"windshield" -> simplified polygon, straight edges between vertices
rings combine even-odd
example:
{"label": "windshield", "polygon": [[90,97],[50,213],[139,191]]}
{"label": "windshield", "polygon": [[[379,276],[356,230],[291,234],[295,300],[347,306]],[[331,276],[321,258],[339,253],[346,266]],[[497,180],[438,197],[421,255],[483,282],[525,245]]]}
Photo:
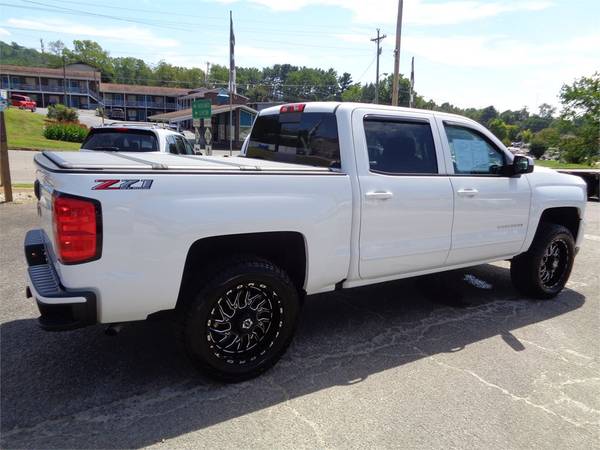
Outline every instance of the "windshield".
{"label": "windshield", "polygon": [[105,129],[100,129],[96,130],[92,130],[82,145],[82,149],[106,151],[145,152],[159,151],[158,141],[154,133],[148,130],[141,130],[127,129],[123,130]]}
{"label": "windshield", "polygon": [[282,162],[327,167],[340,167],[340,154],[336,116],[332,113],[284,113],[279,114],[259,116],[254,125],[247,145],[246,157]]}

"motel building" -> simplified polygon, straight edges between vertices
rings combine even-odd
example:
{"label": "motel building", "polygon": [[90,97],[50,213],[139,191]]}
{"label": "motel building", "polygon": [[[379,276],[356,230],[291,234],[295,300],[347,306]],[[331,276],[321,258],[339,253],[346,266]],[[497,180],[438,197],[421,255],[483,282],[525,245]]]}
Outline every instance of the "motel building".
{"label": "motel building", "polygon": [[[248,98],[238,94],[233,94],[231,109],[229,105],[229,94],[227,89],[213,89],[203,88],[191,89],[154,86],[107,83],[101,81],[101,73],[86,63],[67,64],[64,68],[31,67],[0,64],[0,88],[8,90],[8,95],[19,94],[28,96],[37,102],[38,108],[60,103],[79,109],[94,109],[103,107],[108,118],[129,121],[153,121],[166,123],[180,130],[192,130],[191,104],[196,99],[210,99],[212,106],[212,116],[211,123],[213,138],[213,148],[229,148],[229,139],[232,134],[234,148],[238,149],[249,132],[257,111],[247,105]],[[229,123],[230,109],[232,110],[232,124]]]}

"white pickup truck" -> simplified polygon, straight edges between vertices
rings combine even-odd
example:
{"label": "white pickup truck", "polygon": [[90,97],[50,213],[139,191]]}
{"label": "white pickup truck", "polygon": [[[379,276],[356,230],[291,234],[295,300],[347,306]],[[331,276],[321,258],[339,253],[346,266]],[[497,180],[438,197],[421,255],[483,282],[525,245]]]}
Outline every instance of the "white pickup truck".
{"label": "white pickup truck", "polygon": [[257,117],[242,156],[229,158],[183,155],[106,152],[45,152],[35,157],[41,229],[28,232],[25,243],[29,280],[27,293],[38,301],[41,327],[48,330],[71,329],[97,323],[114,324],[145,319],[174,310],[180,340],[189,355],[206,374],[225,381],[238,381],[258,375],[279,360],[292,338],[304,296],[502,260],[510,260],[513,283],[522,294],[538,298],[554,298],[566,284],[583,234],[582,228],[587,188],[580,178],[533,166],[529,158],[512,155],[488,130],[468,118],[430,111],[351,103],[305,103],[264,109]]}

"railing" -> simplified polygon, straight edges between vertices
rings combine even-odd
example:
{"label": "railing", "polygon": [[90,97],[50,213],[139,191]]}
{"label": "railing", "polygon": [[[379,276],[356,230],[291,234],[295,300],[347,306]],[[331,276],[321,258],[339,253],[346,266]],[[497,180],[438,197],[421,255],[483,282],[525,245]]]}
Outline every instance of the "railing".
{"label": "railing", "polygon": [[122,100],[115,100],[107,99],[102,102],[106,105],[104,106],[116,106],[123,107],[124,105],[124,101]]}
{"label": "railing", "polygon": [[3,89],[19,90],[32,91],[39,91],[39,89],[37,85],[28,84],[22,83],[12,83],[14,82],[9,83],[6,81],[2,81],[1,85]]}
{"label": "railing", "polygon": [[[42,83],[41,90],[41,91],[46,92],[57,92],[62,93],[65,91],[64,90],[63,86],[55,85],[43,85]],[[68,89],[67,92],[69,92]]]}
{"label": "railing", "polygon": [[[16,83],[14,82],[8,83],[8,81],[2,81],[0,84],[1,88],[5,89],[27,91],[43,92],[58,93],[64,93],[64,89],[62,85],[56,85]],[[88,94],[88,91],[87,87],[67,86],[67,93],[76,94]],[[89,93],[94,93],[90,89]]]}

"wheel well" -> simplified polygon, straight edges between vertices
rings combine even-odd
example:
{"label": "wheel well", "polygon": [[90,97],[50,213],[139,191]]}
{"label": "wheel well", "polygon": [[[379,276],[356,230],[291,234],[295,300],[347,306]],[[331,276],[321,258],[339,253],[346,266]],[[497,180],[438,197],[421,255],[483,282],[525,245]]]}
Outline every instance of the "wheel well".
{"label": "wheel well", "polygon": [[180,290],[177,302],[177,307],[188,298],[200,275],[208,275],[220,262],[237,255],[252,255],[267,259],[285,271],[290,277],[299,291],[303,290],[306,274],[306,256],[305,241],[303,235],[297,232],[266,232],[260,233],[239,234],[218,236],[201,239],[193,243],[188,252],[184,268]]}
{"label": "wheel well", "polygon": [[579,228],[580,217],[577,208],[571,207],[559,207],[557,208],[551,208],[544,211],[540,219],[540,223],[543,222],[552,223],[564,226],[570,231],[576,241]]}

